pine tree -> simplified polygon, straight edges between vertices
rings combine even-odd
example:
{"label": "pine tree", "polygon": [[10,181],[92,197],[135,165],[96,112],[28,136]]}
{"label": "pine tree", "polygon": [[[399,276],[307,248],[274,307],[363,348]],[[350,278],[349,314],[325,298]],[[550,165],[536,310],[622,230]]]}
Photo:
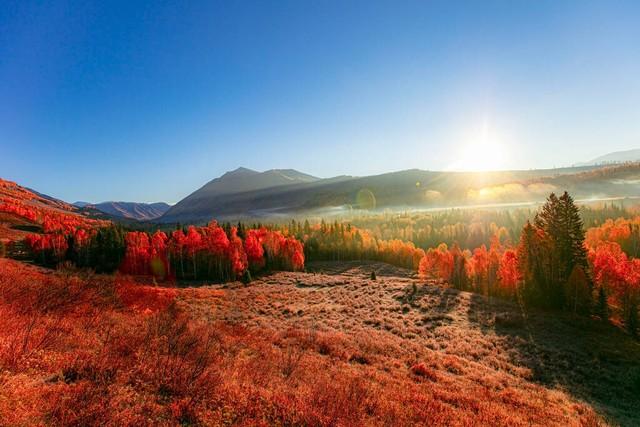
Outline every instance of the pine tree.
{"label": "pine tree", "polygon": [[237,225],[237,236],[244,240],[246,236],[246,232],[245,227],[243,223],[239,221]]}
{"label": "pine tree", "polygon": [[548,298],[550,291],[550,285],[551,257],[549,249],[549,243],[544,232],[529,222],[528,220],[522,230],[520,242],[518,248],[518,267],[522,275],[522,284],[520,293],[525,301],[530,304],[537,305],[548,305]]}
{"label": "pine tree", "polygon": [[637,337],[638,335],[638,306],[637,301],[633,300],[630,305],[626,321],[626,327],[628,331],[632,336]]}
{"label": "pine tree", "polygon": [[[532,263],[531,267],[538,270],[535,274],[538,287],[541,293],[543,304],[553,308],[566,308],[576,311],[580,305],[580,311],[591,305],[591,301],[581,301],[585,294],[591,295],[592,282],[588,274],[587,252],[584,244],[585,234],[579,211],[569,193],[565,192],[559,199],[553,192],[548,198],[546,203],[536,215],[534,222],[536,228],[544,232],[544,237],[540,242],[546,251],[537,253],[545,263],[540,266],[540,262]],[[581,268],[588,292],[566,293],[570,277],[577,265]]]}
{"label": "pine tree", "polygon": [[248,284],[252,281],[252,277],[249,269],[246,269],[243,274],[242,279],[242,283],[246,285],[247,284]]}
{"label": "pine tree", "polygon": [[580,217],[580,213],[571,196],[566,191],[559,200],[561,204],[561,221],[564,226],[562,230],[561,239],[564,239],[563,246],[566,246],[566,253],[563,259],[567,264],[566,269],[569,273],[577,265],[586,270],[588,268],[587,255],[587,251],[584,243],[585,239],[585,233],[582,220]]}
{"label": "pine tree", "polygon": [[608,321],[608,306],[606,292],[603,286],[600,286],[598,292],[597,313],[603,321]]}
{"label": "pine tree", "polygon": [[583,268],[579,265],[575,265],[567,281],[566,292],[567,297],[571,304],[570,310],[574,313],[588,313],[591,303],[591,289],[588,278]]}
{"label": "pine tree", "polygon": [[534,221],[536,227],[544,232],[545,242],[548,246],[550,250],[546,255],[548,262],[548,268],[541,283],[541,296],[543,300],[543,305],[554,308],[561,308],[564,304],[564,295],[563,290],[564,282],[561,272],[566,268],[562,265],[561,254],[565,252],[562,247],[562,240],[563,228],[560,201],[554,193],[551,193],[541,210],[536,215]]}
{"label": "pine tree", "polygon": [[575,311],[587,312],[592,303],[591,298],[593,287],[592,282],[588,274],[589,268],[587,257],[587,250],[585,246],[585,233],[580,213],[571,196],[566,192],[559,198],[560,206],[560,212],[561,216],[560,221],[563,226],[562,231],[559,237],[559,247],[563,249],[559,257],[564,268],[560,276],[563,281],[569,281],[570,276],[578,266],[580,273],[580,286],[583,288],[578,292],[571,295],[567,295],[568,306]]}

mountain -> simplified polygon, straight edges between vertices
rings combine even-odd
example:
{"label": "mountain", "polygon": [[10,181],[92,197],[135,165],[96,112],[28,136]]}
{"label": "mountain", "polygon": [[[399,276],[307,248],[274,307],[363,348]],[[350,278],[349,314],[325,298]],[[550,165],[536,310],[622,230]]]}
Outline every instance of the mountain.
{"label": "mountain", "polygon": [[[223,182],[235,175],[237,171],[225,174],[179,202],[157,221],[162,222],[203,223],[213,219],[224,221],[259,219],[289,218],[295,215],[330,215],[334,213],[347,213],[354,209],[378,210],[383,209],[403,210],[445,208],[477,205],[527,203],[543,201],[551,192],[570,191],[576,199],[588,199],[614,197],[636,197],[640,192],[640,164],[625,164],[614,166],[587,166],[556,169],[485,172],[454,172],[428,171],[415,169],[363,177],[342,176],[330,179],[317,179],[278,185],[252,187],[244,184],[239,192],[232,186],[226,187],[226,191],[203,191],[212,183],[220,190]],[[254,171],[240,170],[241,182],[246,183],[263,174]]]}
{"label": "mountain", "polygon": [[160,217],[169,210],[171,206],[166,203],[162,202],[147,204],[148,203],[126,202],[104,202],[95,204],[91,204],[83,202],[77,202],[73,204],[80,208],[92,208],[116,218],[122,218],[140,221],[147,221],[156,219]]}
{"label": "mountain", "polygon": [[292,169],[274,169],[263,172],[259,172],[242,167],[226,173],[220,177],[212,180],[186,198],[193,200],[225,194],[236,193],[293,184],[302,183],[314,182],[320,179],[297,171]]}
{"label": "mountain", "polygon": [[210,218],[210,214],[224,197],[229,195],[240,194],[275,188],[287,188],[293,186],[314,183],[322,180],[316,177],[291,169],[274,169],[262,172],[240,167],[208,182],[202,187],[171,207],[161,218],[161,222],[179,222],[186,219],[198,221],[205,221]]}
{"label": "mountain", "polygon": [[596,158],[584,164],[585,165],[591,165],[606,164],[619,163],[640,161],[640,149],[633,149],[631,150],[621,151],[609,153],[605,155]]}

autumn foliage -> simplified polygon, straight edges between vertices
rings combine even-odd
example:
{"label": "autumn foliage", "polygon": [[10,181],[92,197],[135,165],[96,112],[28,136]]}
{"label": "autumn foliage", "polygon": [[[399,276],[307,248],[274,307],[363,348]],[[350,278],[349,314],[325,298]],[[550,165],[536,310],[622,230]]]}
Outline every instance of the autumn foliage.
{"label": "autumn foliage", "polygon": [[606,244],[601,244],[589,252],[589,259],[592,266],[593,276],[599,292],[604,299],[603,303],[623,320],[630,333],[637,334],[638,322],[638,307],[640,303],[640,259],[630,258],[622,250],[618,243],[611,242]]}
{"label": "autumn foliage", "polygon": [[88,218],[75,211],[74,207],[63,202],[45,198],[22,187],[13,182],[0,179],[0,212],[16,215],[42,227],[43,233],[57,233],[68,234],[72,233],[78,228],[90,228],[109,225],[108,221],[99,220]]}
{"label": "autumn foliage", "polygon": [[462,250],[454,244],[450,249],[443,243],[436,248],[427,250],[419,265],[418,272],[422,278],[438,279],[451,284],[456,288],[475,292],[490,296],[514,297],[516,293],[519,277],[517,262],[517,255],[514,249],[501,244],[496,236],[488,250],[484,245],[472,250]]}
{"label": "autumn foliage", "polygon": [[[239,279],[247,271],[257,272],[261,270],[288,270],[295,271],[304,269],[304,249],[301,242],[281,231],[262,227],[248,230],[229,226],[222,227],[214,221],[203,227],[191,226],[166,233],[160,230],[151,233],[144,231],[127,231],[118,226],[77,219],[75,213],[60,217],[47,214],[43,218],[43,233],[27,235],[24,241],[36,262],[46,266],[55,266],[64,261],[69,261],[80,267],[88,267],[100,272],[112,272],[117,269],[126,274],[152,276],[159,280],[174,279],[226,281]],[[26,210],[25,215],[36,211]],[[53,218],[65,219],[57,222]]]}
{"label": "autumn foliage", "polygon": [[588,229],[586,233],[586,242],[589,247],[594,248],[611,243],[617,243],[627,255],[634,257],[640,257],[640,215],[632,218],[627,218],[607,219],[604,223],[599,226]]}
{"label": "autumn foliage", "polygon": [[245,230],[245,241],[240,238],[237,227],[230,227],[227,231],[214,221],[204,227],[189,226],[185,233],[181,228],[168,235],[161,231],[151,234],[135,231],[126,234],[126,250],[121,271],[128,274],[141,275],[151,275],[162,280],[169,277],[176,277],[184,279],[226,281],[239,279],[248,268],[256,272],[264,268],[276,270],[288,270],[295,271],[304,269],[304,252],[303,245],[293,237],[287,237],[280,232],[264,228]]}
{"label": "autumn foliage", "polygon": [[343,260],[376,260],[416,270],[425,253],[424,249],[417,247],[414,243],[396,239],[385,240],[377,238],[370,230],[362,229],[349,224],[340,224],[336,222],[328,225],[323,221],[319,224],[310,225],[307,221],[304,226],[295,222],[285,229],[304,242],[305,253],[309,259],[338,261]]}

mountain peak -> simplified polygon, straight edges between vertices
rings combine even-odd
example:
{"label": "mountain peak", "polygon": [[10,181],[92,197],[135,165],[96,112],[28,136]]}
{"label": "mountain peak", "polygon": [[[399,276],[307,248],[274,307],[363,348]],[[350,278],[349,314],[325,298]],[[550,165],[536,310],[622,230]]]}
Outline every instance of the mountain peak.
{"label": "mountain peak", "polygon": [[230,171],[229,171],[222,175],[222,177],[229,176],[236,176],[243,175],[247,176],[259,174],[260,173],[256,171],[248,168],[242,167],[238,167],[237,169]]}
{"label": "mountain peak", "polygon": [[308,184],[318,181],[319,178],[291,169],[273,169],[262,172],[255,171],[244,167],[240,167],[210,181],[198,190],[192,193],[172,207],[163,217],[164,222],[171,222],[179,218],[187,218],[191,219],[207,216],[218,203],[216,199],[225,195],[238,194],[287,186]]}

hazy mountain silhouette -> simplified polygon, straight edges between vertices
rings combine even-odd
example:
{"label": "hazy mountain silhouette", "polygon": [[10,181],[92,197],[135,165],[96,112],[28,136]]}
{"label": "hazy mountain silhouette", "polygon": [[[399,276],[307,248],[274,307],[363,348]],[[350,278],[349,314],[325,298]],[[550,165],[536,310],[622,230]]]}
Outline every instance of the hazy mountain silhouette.
{"label": "hazy mountain silhouette", "polygon": [[319,209],[337,212],[363,208],[396,209],[447,207],[501,203],[535,202],[543,200],[552,192],[570,191],[578,198],[634,197],[640,194],[640,164],[626,164],[615,166],[589,166],[555,169],[485,172],[440,172],[415,169],[363,177],[344,176],[328,179],[318,179],[296,171],[298,179],[281,177],[281,171],[258,172],[242,169],[230,172],[212,181],[174,206],[156,221],[163,222],[202,223],[213,219],[226,220],[286,217],[302,213],[311,214]]}
{"label": "hazy mountain silhouette", "polygon": [[162,218],[162,222],[174,222],[181,221],[185,218],[197,218],[201,220],[207,216],[209,212],[219,204],[216,200],[225,195],[238,194],[273,188],[317,182],[319,178],[291,169],[274,169],[262,172],[240,167],[208,182],[202,187],[185,198],[172,207],[168,211]]}
{"label": "hazy mountain silhouette", "polygon": [[616,163],[631,162],[640,161],[640,149],[631,149],[633,150],[628,150],[609,153],[598,157],[588,162],[581,164],[582,165],[588,165],[607,164]]}

